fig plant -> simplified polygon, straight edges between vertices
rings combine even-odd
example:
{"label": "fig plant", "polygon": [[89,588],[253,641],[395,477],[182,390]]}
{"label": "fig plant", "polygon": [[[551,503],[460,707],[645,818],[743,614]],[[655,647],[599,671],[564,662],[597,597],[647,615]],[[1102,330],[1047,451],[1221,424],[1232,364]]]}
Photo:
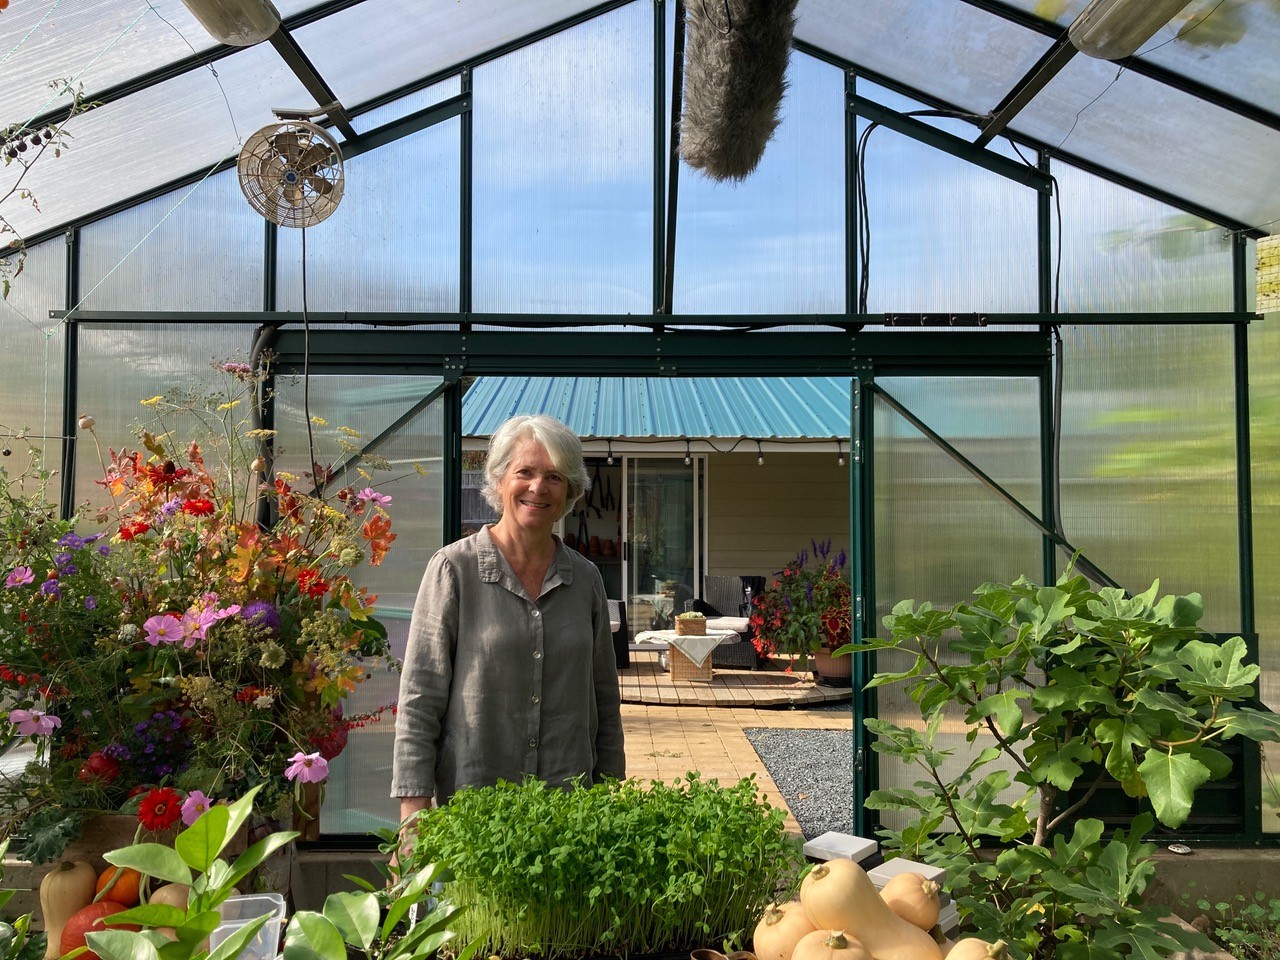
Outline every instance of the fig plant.
{"label": "fig plant", "polygon": [[[1256,705],[1257,666],[1247,663],[1247,646],[1239,636],[1218,643],[1196,627],[1204,611],[1200,595],[1159,596],[1159,581],[1137,597],[1112,588],[1096,589],[1070,569],[1054,586],[1042,587],[1023,577],[1010,585],[983,584],[972,599],[945,610],[911,600],[901,601],[883,621],[890,635],[845,647],[848,652],[893,654],[899,669],[877,672],[869,687],[902,684],[922,715],[920,728],[867,719],[877,753],[925,772],[913,785],[874,790],[867,807],[896,813],[908,825],[882,831],[885,846],[898,854],[946,867],[963,920],[988,940],[1004,939],[1015,957],[1065,960],[1160,956],[1205,940],[1161,921],[1161,912],[1142,903],[1142,894],[1154,875],[1153,844],[1142,840],[1157,821],[1172,829],[1186,823],[1197,788],[1230,772],[1232,763],[1221,744],[1233,738],[1280,740],[1278,717]],[[1151,807],[1108,841],[1099,819],[1080,819],[1088,801],[1110,780]],[[967,746],[947,743],[942,731],[962,710]]]}

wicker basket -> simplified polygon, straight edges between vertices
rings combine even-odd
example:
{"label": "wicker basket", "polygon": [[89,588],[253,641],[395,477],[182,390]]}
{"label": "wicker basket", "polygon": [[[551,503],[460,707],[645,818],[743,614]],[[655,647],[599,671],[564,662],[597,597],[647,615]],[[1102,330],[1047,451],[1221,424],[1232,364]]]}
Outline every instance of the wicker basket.
{"label": "wicker basket", "polygon": [[670,674],[672,682],[708,681],[712,680],[712,657],[708,655],[701,666],[697,666],[679,649],[672,645],[668,650],[670,669]]}
{"label": "wicker basket", "polygon": [[706,636],[707,622],[704,617],[690,618],[675,617],[675,628],[677,636]]}

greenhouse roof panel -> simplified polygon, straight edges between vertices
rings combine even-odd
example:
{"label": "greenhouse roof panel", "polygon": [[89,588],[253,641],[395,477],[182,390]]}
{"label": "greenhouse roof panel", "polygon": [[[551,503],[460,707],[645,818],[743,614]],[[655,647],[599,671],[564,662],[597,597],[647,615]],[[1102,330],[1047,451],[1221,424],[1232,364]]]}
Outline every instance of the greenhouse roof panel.
{"label": "greenhouse roof panel", "polygon": [[346,107],[353,107],[472,59],[598,5],[587,0],[542,0],[514,4],[508,0],[468,0],[464,2],[426,2],[422,0],[366,0],[296,31],[296,39]]}

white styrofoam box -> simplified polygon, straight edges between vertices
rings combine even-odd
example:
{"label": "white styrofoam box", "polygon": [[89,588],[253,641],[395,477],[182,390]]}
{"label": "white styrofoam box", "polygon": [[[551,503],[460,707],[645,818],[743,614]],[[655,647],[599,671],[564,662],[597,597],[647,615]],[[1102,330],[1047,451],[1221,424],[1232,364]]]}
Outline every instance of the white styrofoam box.
{"label": "white styrofoam box", "polygon": [[957,931],[959,920],[957,906],[951,902],[947,902],[943,904],[939,914],[938,925],[944,935],[949,937]]}
{"label": "white styrofoam box", "polygon": [[849,859],[860,863],[877,850],[878,845],[876,841],[865,838],[837,832],[826,832],[804,844],[803,852],[806,857],[818,860]]}
{"label": "white styrofoam box", "polygon": [[884,886],[892,877],[902,873],[911,872],[917,873],[945,888],[945,871],[941,868],[899,857],[884,862],[868,871],[868,875],[878,889]]}

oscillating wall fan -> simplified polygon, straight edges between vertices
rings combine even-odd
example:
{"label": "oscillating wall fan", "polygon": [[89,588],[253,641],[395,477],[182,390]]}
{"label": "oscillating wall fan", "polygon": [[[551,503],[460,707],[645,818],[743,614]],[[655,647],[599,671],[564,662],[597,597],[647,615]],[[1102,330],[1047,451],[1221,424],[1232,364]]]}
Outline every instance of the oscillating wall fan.
{"label": "oscillating wall fan", "polygon": [[335,140],[321,126],[302,120],[285,120],[262,128],[251,135],[240,152],[237,165],[239,182],[246,199],[260,214],[280,226],[300,228],[311,227],[323,221],[334,212],[343,195],[343,167],[341,153]]}

